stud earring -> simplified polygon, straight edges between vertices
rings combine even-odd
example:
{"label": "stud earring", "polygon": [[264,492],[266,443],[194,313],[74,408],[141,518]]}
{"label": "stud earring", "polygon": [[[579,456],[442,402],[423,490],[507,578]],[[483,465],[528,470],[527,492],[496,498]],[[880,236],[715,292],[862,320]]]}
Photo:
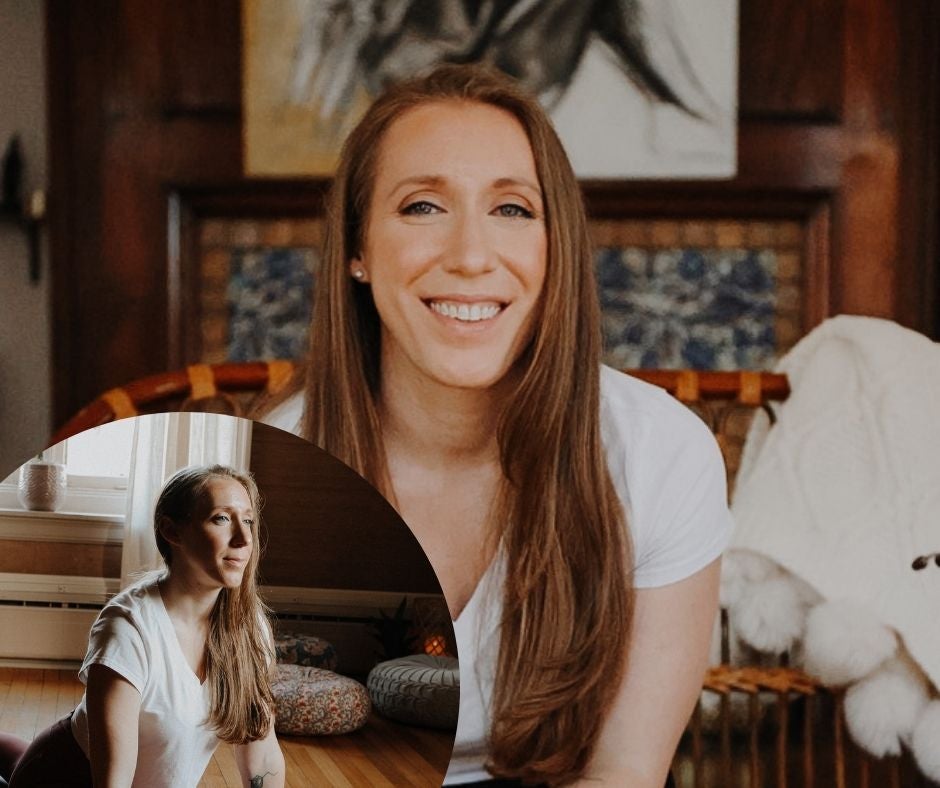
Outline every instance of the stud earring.
{"label": "stud earring", "polygon": [[356,268],[352,273],[353,277],[358,281],[362,281],[366,273],[360,268]]}

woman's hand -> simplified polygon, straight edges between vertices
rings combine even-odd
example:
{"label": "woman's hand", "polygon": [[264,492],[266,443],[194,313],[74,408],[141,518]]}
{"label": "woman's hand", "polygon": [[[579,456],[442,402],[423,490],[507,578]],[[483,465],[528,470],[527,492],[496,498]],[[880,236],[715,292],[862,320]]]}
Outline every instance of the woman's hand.
{"label": "woman's hand", "polygon": [[91,771],[95,788],[128,788],[132,783],[136,769],[138,746],[138,734],[140,703],[140,694],[132,684],[113,670],[101,664],[93,664],[89,669],[86,693]]}
{"label": "woman's hand", "polygon": [[619,788],[663,788],[676,747],[701,690],[711,636],[718,605],[720,558],[690,577],[668,586],[636,590],[635,613],[625,676],[609,715],[601,731],[597,747],[584,779],[576,784],[592,788],[615,786]]}
{"label": "woman's hand", "polygon": [[272,716],[270,727],[265,737],[245,745],[237,745],[233,747],[235,757],[245,788],[283,788],[285,784],[285,761],[274,732],[274,721]]}

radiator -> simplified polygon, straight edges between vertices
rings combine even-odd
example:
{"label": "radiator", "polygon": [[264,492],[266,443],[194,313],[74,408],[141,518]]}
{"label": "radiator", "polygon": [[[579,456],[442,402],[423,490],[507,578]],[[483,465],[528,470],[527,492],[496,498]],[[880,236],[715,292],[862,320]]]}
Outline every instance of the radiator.
{"label": "radiator", "polygon": [[[26,664],[42,662],[79,662],[85,655],[89,630],[103,604],[119,590],[119,580],[111,578],[0,573],[0,660],[10,664]],[[365,673],[374,665],[378,644],[369,632],[369,620],[380,615],[380,609],[391,615],[403,597],[432,596],[385,592],[283,587],[265,587],[261,592],[277,618],[279,631],[290,631],[315,635],[333,643],[340,657],[339,669],[346,673]]]}
{"label": "radiator", "polygon": [[25,664],[44,662],[77,662],[84,658],[89,630],[104,602],[118,590],[118,581],[113,579],[70,576],[0,573],[0,659],[8,663]]}

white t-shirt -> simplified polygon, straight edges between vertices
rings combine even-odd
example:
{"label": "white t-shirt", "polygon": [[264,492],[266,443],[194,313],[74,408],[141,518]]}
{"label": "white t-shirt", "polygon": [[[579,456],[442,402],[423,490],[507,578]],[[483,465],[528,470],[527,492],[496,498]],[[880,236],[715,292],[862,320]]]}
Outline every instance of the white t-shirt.
{"label": "white t-shirt", "polygon": [[[94,664],[104,665],[118,673],[135,687],[141,695],[138,735],[138,753],[133,788],[184,788],[198,784],[218,743],[217,735],[205,726],[209,710],[209,689],[207,683],[201,683],[184,656],[156,582],[151,581],[130,587],[116,595],[102,610],[90,632],[88,649],[79,674],[80,681],[87,684],[88,669]],[[72,718],[73,735],[87,756],[89,752],[86,700],[84,695]]]}
{"label": "white t-shirt", "polygon": [[[724,463],[713,434],[697,415],[659,388],[604,366],[601,370],[601,432],[611,479],[623,504],[634,550],[634,588],[660,587],[682,580],[708,565],[720,555],[731,537],[732,521],[727,505]],[[460,660],[460,710],[455,746],[444,784],[453,785],[491,778],[483,767],[489,723],[489,708],[499,642],[500,595],[505,569],[504,556],[500,553],[484,574],[466,606],[454,624]],[[298,432],[302,409],[302,397],[298,395],[280,406],[266,420],[273,426]]]}

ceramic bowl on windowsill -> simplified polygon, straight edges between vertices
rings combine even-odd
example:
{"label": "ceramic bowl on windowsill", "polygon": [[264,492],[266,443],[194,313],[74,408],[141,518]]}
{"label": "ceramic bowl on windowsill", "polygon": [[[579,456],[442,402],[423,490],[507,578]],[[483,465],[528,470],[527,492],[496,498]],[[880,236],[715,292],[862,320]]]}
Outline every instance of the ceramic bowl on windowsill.
{"label": "ceramic bowl on windowsill", "polygon": [[64,504],[67,488],[67,475],[66,466],[61,463],[49,462],[39,459],[22,466],[18,487],[18,497],[21,504],[28,510],[41,511],[55,511]]}

